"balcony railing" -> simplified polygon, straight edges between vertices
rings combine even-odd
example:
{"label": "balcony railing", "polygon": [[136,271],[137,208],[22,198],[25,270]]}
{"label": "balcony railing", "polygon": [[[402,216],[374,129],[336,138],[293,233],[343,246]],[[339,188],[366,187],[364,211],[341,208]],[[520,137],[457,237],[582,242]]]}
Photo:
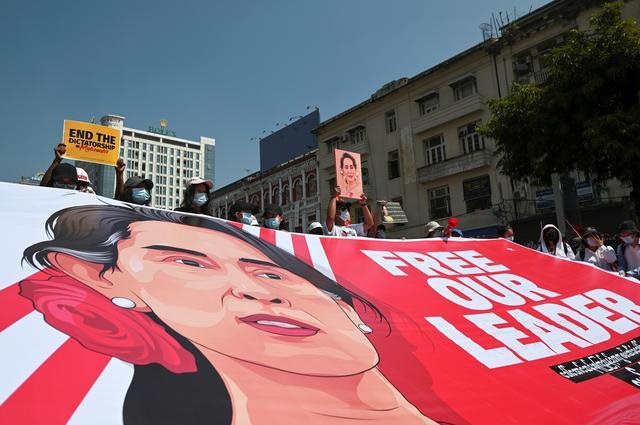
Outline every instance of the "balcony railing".
{"label": "balcony railing", "polygon": [[453,120],[484,108],[485,98],[480,93],[476,93],[467,97],[443,107],[440,104],[440,108],[421,117],[414,122],[413,127],[414,135],[429,129]]}
{"label": "balcony railing", "polygon": [[422,167],[418,169],[418,182],[425,183],[435,180],[465,172],[471,170],[491,165],[494,157],[493,152],[487,149],[483,149],[448,159],[444,161]]}

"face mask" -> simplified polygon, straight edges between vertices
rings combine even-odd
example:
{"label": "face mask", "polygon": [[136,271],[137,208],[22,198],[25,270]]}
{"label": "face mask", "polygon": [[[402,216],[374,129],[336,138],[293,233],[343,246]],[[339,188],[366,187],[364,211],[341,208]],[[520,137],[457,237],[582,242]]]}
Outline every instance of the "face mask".
{"label": "face mask", "polygon": [[195,206],[201,206],[205,204],[208,200],[207,194],[205,193],[195,193],[192,199],[192,204]]}
{"label": "face mask", "polygon": [[597,247],[598,244],[597,243],[593,238],[587,238],[586,241],[589,246],[589,247],[593,248]]}
{"label": "face mask", "polygon": [[76,189],[76,185],[74,184],[65,184],[53,182],[53,187],[58,188],[65,189],[74,190]]}
{"label": "face mask", "polygon": [[514,241],[514,236],[509,236],[505,238],[506,240],[510,241]]}
{"label": "face mask", "polygon": [[628,243],[628,244],[633,242],[635,238],[632,236],[624,236],[626,237],[621,237],[621,238],[624,243]]}
{"label": "face mask", "polygon": [[340,217],[342,221],[346,222],[350,220],[350,214],[348,210],[342,210],[340,213],[339,217]]}
{"label": "face mask", "polygon": [[242,214],[241,222],[244,224],[253,225],[257,224],[257,221],[253,214],[244,212]]}
{"label": "face mask", "polygon": [[265,227],[272,229],[279,229],[280,224],[281,220],[279,218],[275,217],[276,218],[269,218],[265,219],[264,223]]}
{"label": "face mask", "polygon": [[148,190],[144,188],[132,188],[132,198],[133,202],[137,204],[142,205],[146,204],[149,200],[150,198],[150,194]]}

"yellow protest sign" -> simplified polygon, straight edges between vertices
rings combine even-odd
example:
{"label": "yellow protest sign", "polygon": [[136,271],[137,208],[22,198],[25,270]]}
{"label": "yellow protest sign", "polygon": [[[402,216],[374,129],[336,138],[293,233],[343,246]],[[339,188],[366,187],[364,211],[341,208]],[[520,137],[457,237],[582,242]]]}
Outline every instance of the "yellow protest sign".
{"label": "yellow protest sign", "polygon": [[70,159],[112,165],[116,165],[119,155],[121,136],[121,130],[119,129],[95,124],[69,120],[64,120],[63,138],[62,143],[66,144],[66,152],[64,156]]}

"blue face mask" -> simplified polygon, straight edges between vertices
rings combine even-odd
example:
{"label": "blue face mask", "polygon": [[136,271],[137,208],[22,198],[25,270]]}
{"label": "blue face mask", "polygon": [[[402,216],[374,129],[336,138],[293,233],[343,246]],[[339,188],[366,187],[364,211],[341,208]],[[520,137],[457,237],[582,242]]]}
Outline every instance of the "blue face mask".
{"label": "blue face mask", "polygon": [[150,199],[150,195],[149,191],[145,188],[133,188],[131,189],[132,193],[132,198],[133,202],[137,204],[142,205],[146,204],[149,200]]}
{"label": "blue face mask", "polygon": [[201,206],[207,203],[208,199],[207,194],[202,192],[203,193],[198,193],[194,194],[192,201],[193,206]]}
{"label": "blue face mask", "polygon": [[74,184],[67,184],[53,182],[53,187],[58,188],[65,189],[74,190],[76,189],[76,185]]}
{"label": "blue face mask", "polygon": [[241,220],[243,224],[254,225],[258,224],[257,223],[257,221],[253,214],[244,212],[242,214],[242,218]]}
{"label": "blue face mask", "polygon": [[276,218],[269,218],[265,219],[264,223],[265,227],[272,229],[279,229],[281,221],[279,218],[275,217]]}

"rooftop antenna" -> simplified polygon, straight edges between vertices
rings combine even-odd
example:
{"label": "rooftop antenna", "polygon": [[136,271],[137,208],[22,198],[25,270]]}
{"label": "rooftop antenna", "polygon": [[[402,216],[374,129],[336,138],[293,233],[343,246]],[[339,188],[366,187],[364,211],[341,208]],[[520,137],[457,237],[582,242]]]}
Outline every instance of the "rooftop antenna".
{"label": "rooftop antenna", "polygon": [[492,25],[488,23],[483,23],[478,27],[482,30],[483,41],[487,41],[488,39],[492,38],[493,34],[493,32]]}

